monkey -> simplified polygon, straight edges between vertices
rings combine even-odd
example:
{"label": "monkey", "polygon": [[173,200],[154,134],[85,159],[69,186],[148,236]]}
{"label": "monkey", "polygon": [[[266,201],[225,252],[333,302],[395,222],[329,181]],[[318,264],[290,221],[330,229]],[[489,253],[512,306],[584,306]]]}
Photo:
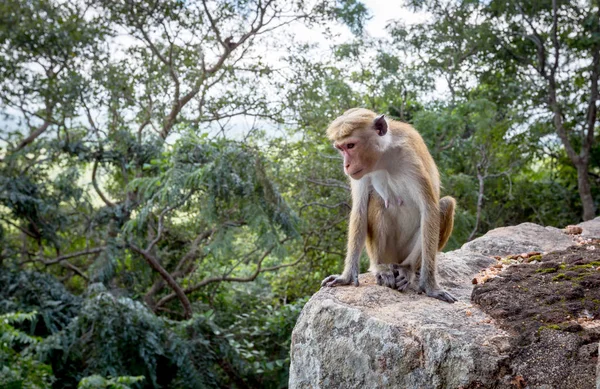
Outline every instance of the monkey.
{"label": "monkey", "polygon": [[446,245],[453,229],[456,200],[448,195],[440,199],[440,179],[437,167],[421,135],[409,124],[393,120],[365,108],[354,108],[345,112],[331,123],[326,131],[328,138],[343,156],[343,170],[350,179],[352,203],[349,221],[347,249],[344,269],[342,275],[331,275],[323,280],[321,286],[358,285],[359,259],[365,245],[370,262],[370,271],[374,273],[378,284],[403,292],[418,278],[418,291],[434,298],[451,303],[457,302],[456,298],[439,286],[436,277],[436,253]]}

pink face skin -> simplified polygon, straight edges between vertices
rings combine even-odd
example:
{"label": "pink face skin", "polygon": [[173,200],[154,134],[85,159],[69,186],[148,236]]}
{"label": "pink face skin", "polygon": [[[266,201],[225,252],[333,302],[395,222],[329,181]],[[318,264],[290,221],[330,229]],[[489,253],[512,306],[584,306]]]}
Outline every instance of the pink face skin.
{"label": "pink face skin", "polygon": [[349,138],[334,144],[334,147],[340,151],[344,158],[343,165],[345,174],[356,180],[360,179],[366,172],[366,166],[363,166],[359,157],[359,150],[361,146],[360,139],[356,138]]}

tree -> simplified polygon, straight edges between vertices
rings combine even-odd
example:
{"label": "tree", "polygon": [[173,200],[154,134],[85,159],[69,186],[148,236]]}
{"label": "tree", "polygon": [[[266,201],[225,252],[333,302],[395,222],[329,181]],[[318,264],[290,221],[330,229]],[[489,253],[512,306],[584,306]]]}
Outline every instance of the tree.
{"label": "tree", "polygon": [[[520,85],[511,105],[529,113],[521,125],[531,127],[544,122],[553,128],[577,174],[578,189],[583,210],[583,219],[588,220],[594,217],[596,209],[589,177],[592,149],[595,143],[595,128],[597,124],[598,78],[600,71],[600,12],[597,2],[573,2],[553,0],[531,2],[513,1],[493,1],[489,2],[463,1],[458,3],[434,1],[413,1],[414,6],[420,9],[432,10],[437,16],[432,23],[433,30],[450,30],[435,47],[442,47],[437,51],[442,57],[433,56],[433,61],[454,63],[449,56],[443,56],[444,48],[465,47],[453,53],[468,53],[468,62],[480,82],[489,83],[508,82],[512,85]],[[467,11],[469,18],[463,18]]]}
{"label": "tree", "polygon": [[518,66],[519,75],[523,77],[532,76],[537,78],[536,87],[530,97],[534,107],[544,107],[551,112],[552,122],[569,158],[577,170],[578,187],[583,209],[583,219],[588,220],[594,218],[596,208],[592,195],[589,177],[590,151],[595,141],[595,128],[597,124],[598,78],[600,71],[600,7],[593,2],[585,3],[561,2],[555,0],[522,5],[518,2],[506,4],[491,3],[488,12],[495,17],[507,22],[507,28],[500,31],[497,38],[501,48],[499,54],[510,62]]}
{"label": "tree", "polygon": [[[297,264],[304,256],[294,224],[296,219],[268,175],[269,161],[259,146],[261,125],[281,122],[280,100],[267,91],[286,79],[257,47],[261,40],[293,50],[282,34],[292,23],[316,25],[333,20],[342,20],[360,29],[366,11],[360,3],[323,0],[316,3],[289,1],[86,1],[66,5],[48,0],[24,1],[13,0],[3,4],[0,59],[0,97],[6,122],[11,124],[3,143],[0,186],[1,219],[6,243],[2,257],[19,257],[18,265],[40,269],[62,267],[52,271],[80,290],[89,282],[101,281],[143,295],[146,303],[156,311],[189,318],[194,308],[189,296],[218,283],[251,282],[261,274]],[[241,140],[229,139],[230,121],[236,118],[258,118]],[[181,312],[171,306],[174,299],[181,303]]]}

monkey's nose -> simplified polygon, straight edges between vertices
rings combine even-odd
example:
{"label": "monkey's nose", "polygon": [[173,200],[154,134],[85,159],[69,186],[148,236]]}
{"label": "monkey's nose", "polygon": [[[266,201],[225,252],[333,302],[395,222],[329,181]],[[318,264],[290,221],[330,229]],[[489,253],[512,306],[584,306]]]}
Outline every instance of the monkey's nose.
{"label": "monkey's nose", "polygon": [[349,163],[345,165],[346,170],[347,169],[351,166],[350,165]]}

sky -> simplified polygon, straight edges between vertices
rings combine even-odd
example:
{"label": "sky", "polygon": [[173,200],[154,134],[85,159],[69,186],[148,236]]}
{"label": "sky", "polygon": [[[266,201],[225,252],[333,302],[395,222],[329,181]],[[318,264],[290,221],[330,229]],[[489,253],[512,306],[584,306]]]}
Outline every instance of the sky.
{"label": "sky", "polygon": [[403,1],[397,0],[363,0],[363,2],[369,10],[372,17],[366,25],[367,31],[372,37],[386,37],[385,28],[389,21],[396,20],[400,20],[408,24],[418,23],[426,20],[426,14],[422,13],[416,13],[412,12],[405,7]]}

